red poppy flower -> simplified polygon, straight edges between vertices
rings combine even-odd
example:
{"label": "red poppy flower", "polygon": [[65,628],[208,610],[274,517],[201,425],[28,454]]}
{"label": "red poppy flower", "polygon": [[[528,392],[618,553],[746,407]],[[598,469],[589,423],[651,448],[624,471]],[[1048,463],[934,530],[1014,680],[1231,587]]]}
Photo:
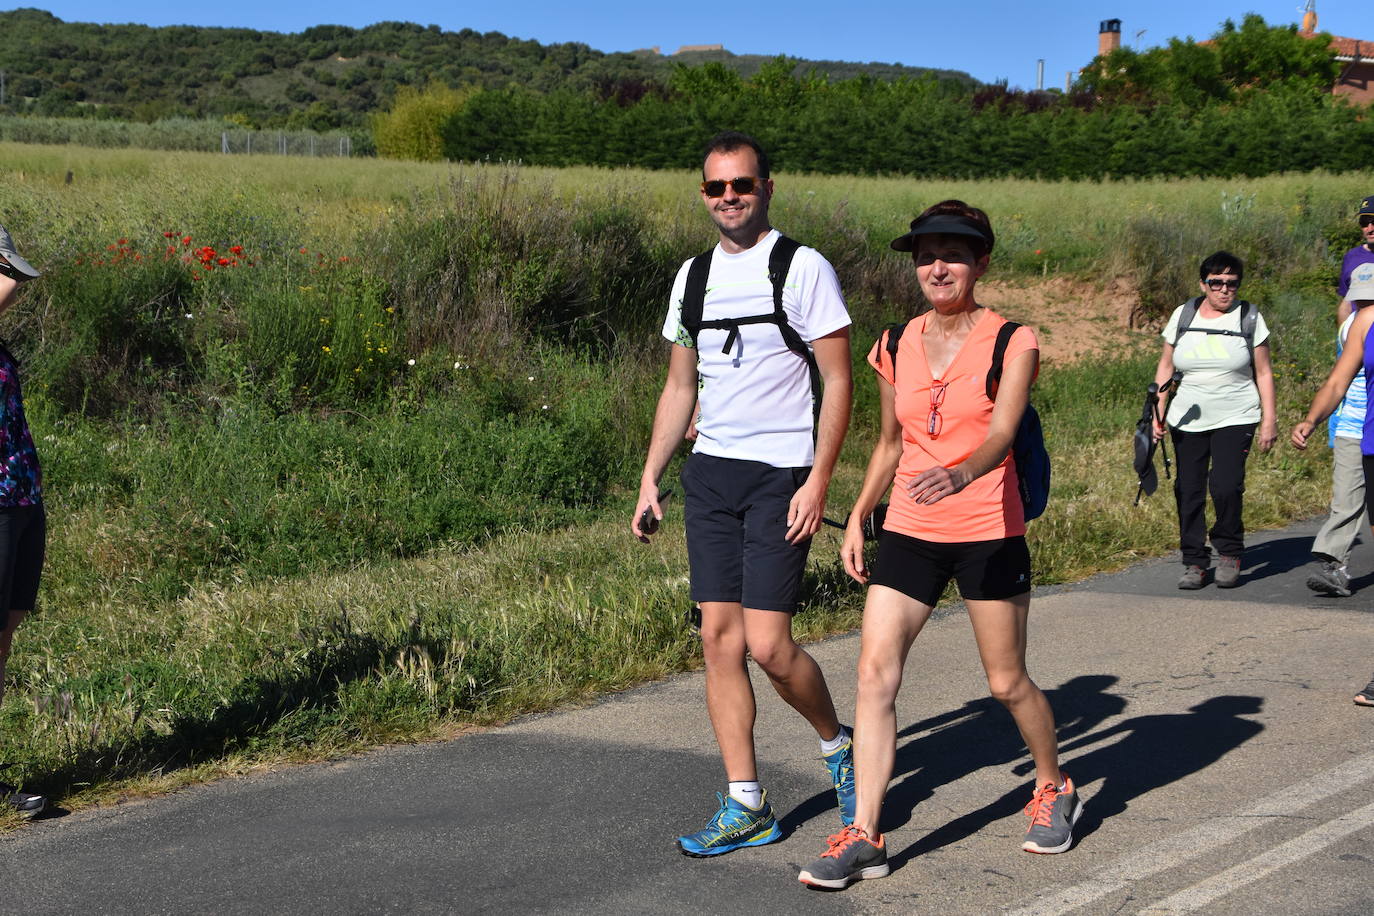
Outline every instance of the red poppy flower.
{"label": "red poppy flower", "polygon": [[189,247],[192,240],[192,236],[186,236],[181,239],[183,246]]}
{"label": "red poppy flower", "polygon": [[175,233],[171,231],[165,231],[163,234],[165,238],[175,238]]}
{"label": "red poppy flower", "polygon": [[239,255],[243,254],[243,250],[242,246],[235,245],[230,247],[229,250],[232,254]]}

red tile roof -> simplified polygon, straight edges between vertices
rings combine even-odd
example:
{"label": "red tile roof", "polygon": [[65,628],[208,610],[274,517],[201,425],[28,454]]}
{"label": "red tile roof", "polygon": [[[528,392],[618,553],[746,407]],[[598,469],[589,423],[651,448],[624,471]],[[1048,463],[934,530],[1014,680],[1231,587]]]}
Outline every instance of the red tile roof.
{"label": "red tile roof", "polygon": [[1336,53],[1338,59],[1349,60],[1374,59],[1374,41],[1362,40],[1345,37],[1332,37],[1331,46]]}

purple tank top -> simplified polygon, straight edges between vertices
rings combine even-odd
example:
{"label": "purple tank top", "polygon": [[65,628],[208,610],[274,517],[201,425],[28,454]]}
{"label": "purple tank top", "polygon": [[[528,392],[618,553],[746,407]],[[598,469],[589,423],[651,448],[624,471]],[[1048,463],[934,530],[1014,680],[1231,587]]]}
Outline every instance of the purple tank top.
{"label": "purple tank top", "polygon": [[[1374,326],[1371,326],[1364,343],[1363,363],[1364,371],[1364,382],[1368,387],[1368,380],[1374,376]],[[1363,433],[1361,443],[1363,455],[1374,456],[1374,409],[1367,409],[1363,426]]]}

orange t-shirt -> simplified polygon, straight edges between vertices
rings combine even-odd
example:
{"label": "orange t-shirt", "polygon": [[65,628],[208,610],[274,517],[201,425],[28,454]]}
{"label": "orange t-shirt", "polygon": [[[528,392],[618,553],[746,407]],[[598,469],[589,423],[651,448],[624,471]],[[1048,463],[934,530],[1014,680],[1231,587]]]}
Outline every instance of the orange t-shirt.
{"label": "orange t-shirt", "polygon": [[[923,471],[937,466],[953,467],[966,459],[986,440],[994,406],[985,389],[998,330],[1007,320],[985,309],[944,374],[945,394],[938,408],[942,420],[934,438],[929,433],[933,380],[925,355],[923,336],[931,312],[910,321],[898,344],[895,409],[902,432],[903,447],[884,529],[934,542],[954,543],[1000,539],[1025,534],[1024,513],[1017,486],[1015,465],[1010,451],[1002,463],[958,492],[930,505],[917,504],[906,495],[906,483]],[[1012,335],[1003,358],[1006,366],[1027,350],[1039,350],[1033,330],[1023,326]],[[884,380],[894,382],[885,333],[875,344],[867,360]]]}

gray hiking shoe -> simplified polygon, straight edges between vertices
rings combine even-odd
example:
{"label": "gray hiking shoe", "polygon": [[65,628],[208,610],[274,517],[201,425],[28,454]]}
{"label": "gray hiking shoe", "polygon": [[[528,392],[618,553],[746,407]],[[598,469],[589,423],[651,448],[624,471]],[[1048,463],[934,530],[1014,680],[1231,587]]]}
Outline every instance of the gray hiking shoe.
{"label": "gray hiking shoe", "polygon": [[1202,566],[1192,565],[1185,566],[1184,572],[1178,581],[1178,588],[1186,590],[1197,590],[1203,587],[1205,579],[1205,571]]}
{"label": "gray hiking shoe", "polygon": [[1352,593],[1350,587],[1350,577],[1347,567],[1332,560],[1314,562],[1311,566],[1313,570],[1306,580],[1307,587],[1318,594],[1335,597],[1349,597]]}
{"label": "gray hiking shoe", "polygon": [[1239,585],[1241,561],[1240,557],[1219,556],[1215,567],[1214,578],[1215,583],[1218,588],[1232,588]]}
{"label": "gray hiking shoe", "polygon": [[864,830],[848,824],[839,834],[828,837],[828,848],[820,857],[799,873],[799,881],[810,886],[839,890],[856,880],[888,876],[890,870],[885,849],[885,837],[880,837],[876,843],[870,839]]}
{"label": "gray hiking shoe", "polygon": [[1038,788],[1024,811],[1032,820],[1021,848],[1029,852],[1043,854],[1061,853],[1069,849],[1072,844],[1072,828],[1081,815],[1082,807],[1071,779],[1065,774],[1061,774],[1064,781],[1064,788],[1062,792],[1051,782]]}

